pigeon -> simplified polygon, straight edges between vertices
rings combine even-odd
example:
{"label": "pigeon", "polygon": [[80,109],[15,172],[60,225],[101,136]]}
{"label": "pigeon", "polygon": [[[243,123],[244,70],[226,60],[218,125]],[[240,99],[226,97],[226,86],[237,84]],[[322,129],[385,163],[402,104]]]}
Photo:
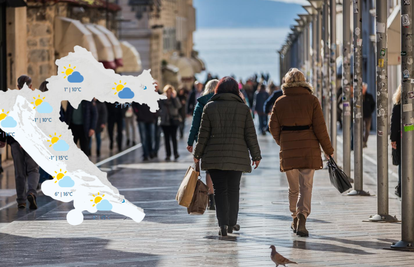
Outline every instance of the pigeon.
{"label": "pigeon", "polygon": [[272,249],[271,256],[271,260],[276,263],[276,267],[278,267],[280,265],[287,266],[285,265],[289,263],[296,264],[298,263],[296,262],[290,261],[290,260],[284,257],[276,251],[276,249],[274,245],[271,245],[270,248]]}

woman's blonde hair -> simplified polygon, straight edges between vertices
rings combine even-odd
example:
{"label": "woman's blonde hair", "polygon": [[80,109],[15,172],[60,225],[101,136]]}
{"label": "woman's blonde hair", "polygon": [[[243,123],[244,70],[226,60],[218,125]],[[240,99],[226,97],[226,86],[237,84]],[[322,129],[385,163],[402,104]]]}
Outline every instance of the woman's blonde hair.
{"label": "woman's blonde hair", "polygon": [[285,83],[305,82],[306,82],[306,79],[304,75],[300,70],[296,68],[293,68],[289,70],[284,77],[285,81]]}
{"label": "woman's blonde hair", "polygon": [[393,98],[393,103],[396,104],[396,105],[401,103],[401,84],[400,84],[396,92],[394,93]]}
{"label": "woman's blonde hair", "polygon": [[214,79],[212,80],[210,80],[206,85],[204,91],[203,96],[213,93],[214,93],[215,88],[216,88],[219,81],[220,80]]}
{"label": "woman's blonde hair", "polygon": [[167,91],[171,89],[174,96],[175,93],[176,95],[176,91],[175,89],[172,85],[168,84],[164,86],[163,90],[163,94],[166,95],[167,93]]}

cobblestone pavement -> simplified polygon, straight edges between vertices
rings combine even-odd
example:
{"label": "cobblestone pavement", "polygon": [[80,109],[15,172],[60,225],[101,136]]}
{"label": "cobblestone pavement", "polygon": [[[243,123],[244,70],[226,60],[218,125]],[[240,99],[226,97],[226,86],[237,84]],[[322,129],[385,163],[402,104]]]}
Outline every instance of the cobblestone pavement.
{"label": "cobblestone pavement", "polygon": [[[282,255],[298,262],[300,266],[413,266],[414,253],[384,250],[400,239],[400,223],[377,223],[363,222],[376,213],[376,197],[350,197],[341,195],[330,184],[327,170],[316,171],[311,215],[308,220],[309,238],[299,238],[291,232],[287,193],[288,189],[285,176],[279,172],[278,153],[279,149],[268,134],[259,137],[264,159],[258,169],[242,178],[239,222],[241,226],[241,232],[219,239],[215,212],[209,211],[201,216],[190,216],[183,207],[178,206],[174,198],[185,171],[191,162],[191,155],[185,151],[185,141],[180,142],[181,159],[174,163],[166,163],[159,160],[142,164],[140,148],[102,166],[111,170],[109,174],[110,180],[126,198],[144,209],[146,213],[144,221],[139,224],[114,213],[104,212],[93,214],[85,213],[85,222],[78,226],[70,226],[65,219],[67,211],[71,209],[72,204],[52,201],[43,196],[39,198],[40,208],[34,212],[17,210],[16,205],[0,210],[0,266],[211,266],[276,266],[271,262],[269,246],[273,244]],[[364,163],[365,174],[364,189],[376,194],[375,161],[365,158]],[[396,182],[395,175],[390,175],[390,214],[400,218],[400,201],[392,194]],[[375,139],[371,138],[365,154],[375,160]],[[10,220],[18,214],[18,219]],[[163,150],[159,157],[163,159]]]}

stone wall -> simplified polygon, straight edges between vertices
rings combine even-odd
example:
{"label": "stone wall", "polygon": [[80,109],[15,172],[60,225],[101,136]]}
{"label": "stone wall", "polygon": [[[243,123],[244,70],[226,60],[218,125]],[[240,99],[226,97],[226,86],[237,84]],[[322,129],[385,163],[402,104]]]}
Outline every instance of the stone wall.
{"label": "stone wall", "polygon": [[[37,89],[46,78],[57,74],[57,68],[55,64],[56,56],[54,46],[54,24],[55,18],[60,16],[78,20],[84,23],[94,23],[106,26],[106,9],[101,9],[84,7],[81,9],[77,6],[67,4],[69,3],[46,4],[32,4],[27,7],[27,45],[28,59],[27,74],[32,77],[33,85]],[[108,28],[114,32],[116,32],[115,12],[109,10],[108,17]]]}
{"label": "stone wall", "polygon": [[37,89],[45,79],[56,74],[57,69],[54,63],[55,55],[53,34],[54,30],[54,19],[58,14],[65,15],[66,11],[66,5],[58,4],[53,6],[43,5],[29,5],[27,9],[27,53],[28,59],[27,74],[32,78],[33,86]]}

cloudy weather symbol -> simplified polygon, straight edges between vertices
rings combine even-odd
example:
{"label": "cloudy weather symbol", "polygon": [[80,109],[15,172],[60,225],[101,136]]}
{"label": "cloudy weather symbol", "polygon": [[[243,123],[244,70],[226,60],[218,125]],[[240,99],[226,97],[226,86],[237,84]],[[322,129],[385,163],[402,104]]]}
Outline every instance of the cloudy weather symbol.
{"label": "cloudy weather symbol", "polygon": [[67,80],[71,83],[80,83],[84,81],[84,77],[77,71],[75,71],[70,75],[68,76]]}

